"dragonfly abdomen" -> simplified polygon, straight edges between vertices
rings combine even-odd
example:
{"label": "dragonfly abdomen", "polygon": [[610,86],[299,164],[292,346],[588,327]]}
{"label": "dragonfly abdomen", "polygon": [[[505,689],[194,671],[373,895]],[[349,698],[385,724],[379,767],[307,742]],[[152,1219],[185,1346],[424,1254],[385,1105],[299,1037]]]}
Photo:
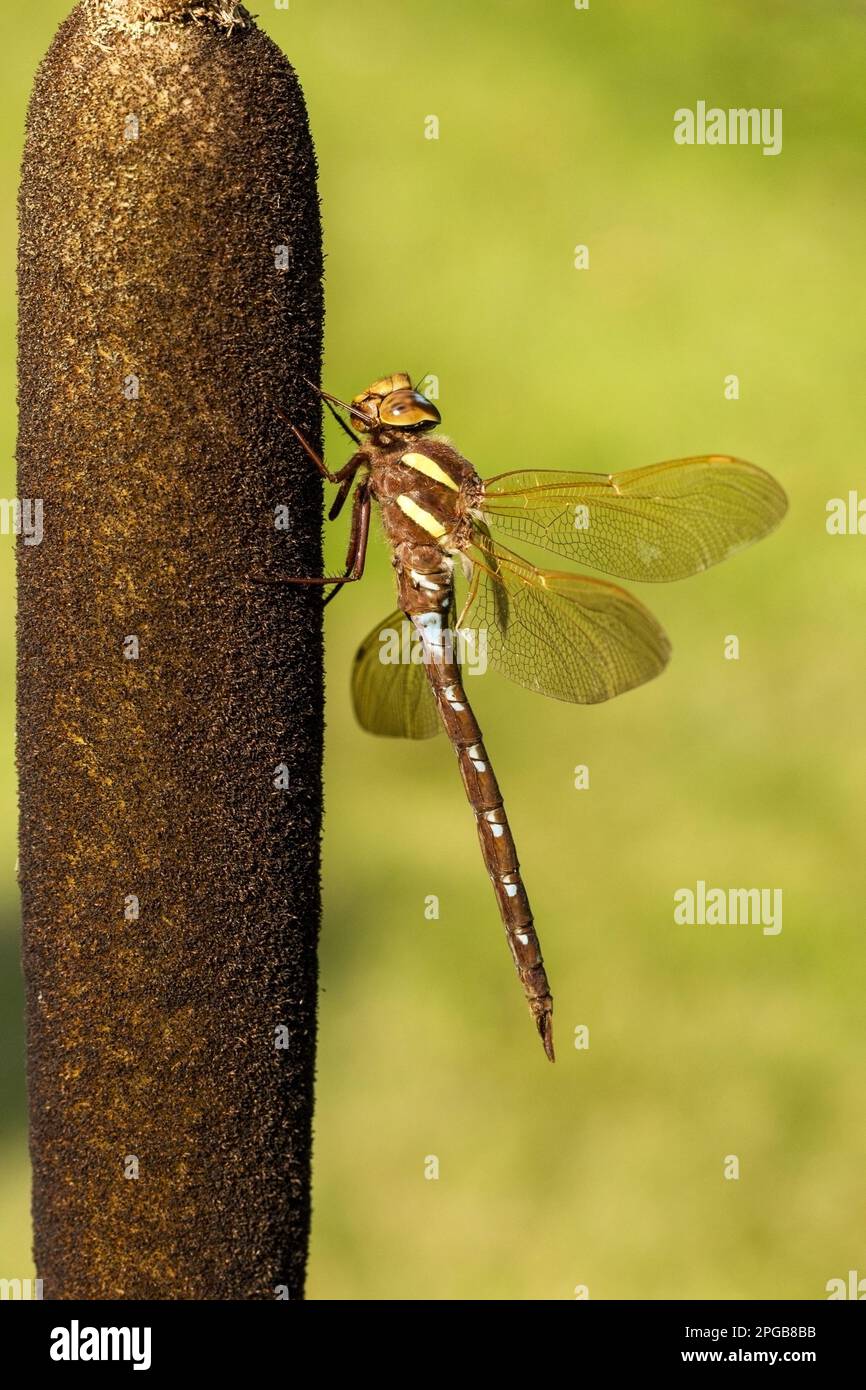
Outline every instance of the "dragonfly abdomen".
{"label": "dragonfly abdomen", "polygon": [[447,644],[442,640],[441,617],[429,613],[410,615],[421,637],[427,657],[425,667],[443,726],[455,751],[467,796],[475,817],[482,853],[495,892],[509,947],[532,1015],[550,1061],[554,1060],[552,1029],[553,1002],[528,898],[520,873],[516,849],[498,783],[482,740],[481,730],[467,698],[457,665],[448,657]]}

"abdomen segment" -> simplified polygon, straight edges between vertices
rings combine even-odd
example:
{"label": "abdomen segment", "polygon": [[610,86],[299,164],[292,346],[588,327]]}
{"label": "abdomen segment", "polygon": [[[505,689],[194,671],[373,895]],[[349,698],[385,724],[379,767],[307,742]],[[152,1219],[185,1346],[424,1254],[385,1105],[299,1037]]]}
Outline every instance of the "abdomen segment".
{"label": "abdomen segment", "polygon": [[459,667],[447,658],[447,651],[438,639],[430,613],[412,617],[429,657],[425,667],[443,726],[454,748],[469,801],[475,816],[483,857],[494,888],[511,953],[534,1021],[549,1059],[554,1060],[552,1028],[553,1002],[528,899],[521,877],[516,850],[498,784],[482,740],[481,732],[460,679]]}

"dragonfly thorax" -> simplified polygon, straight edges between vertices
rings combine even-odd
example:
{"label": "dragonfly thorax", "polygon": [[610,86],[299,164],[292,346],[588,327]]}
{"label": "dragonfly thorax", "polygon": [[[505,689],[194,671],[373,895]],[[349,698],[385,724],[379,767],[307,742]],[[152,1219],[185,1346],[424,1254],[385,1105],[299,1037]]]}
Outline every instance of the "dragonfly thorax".
{"label": "dragonfly thorax", "polygon": [[374,382],[352,400],[352,423],[357,430],[374,434],[381,431],[416,434],[433,429],[440,423],[441,417],[435,405],[412,385],[410,377],[405,373],[397,373]]}

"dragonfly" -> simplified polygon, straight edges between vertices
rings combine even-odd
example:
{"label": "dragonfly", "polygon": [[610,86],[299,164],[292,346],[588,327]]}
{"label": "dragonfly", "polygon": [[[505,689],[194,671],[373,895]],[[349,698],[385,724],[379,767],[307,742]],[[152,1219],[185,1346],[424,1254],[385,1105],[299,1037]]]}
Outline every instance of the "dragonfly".
{"label": "dragonfly", "polygon": [[[442,728],[453,746],[517,974],[546,1056],[554,1062],[553,999],[499,784],[462,679],[468,653],[483,651],[487,663],[513,681],[551,698],[582,704],[606,701],[659,676],[669,660],[671,646],[661,624],[639,600],[617,584],[577,572],[538,568],[504,541],[541,548],[578,565],[633,582],[673,581],[701,572],[772,532],[787,511],[787,495],[770,474],[752,463],[721,454],[682,458],[614,474],[529,468],[483,479],[447,438],[432,434],[442,421],[438,408],[404,372],[380,378],[347,402],[310,383],[356,446],[349,460],[334,473],[282,410],[278,412],[323,477],[338,488],[328,519],[334,520],[352,495],[349,545],[343,574],[284,579],[275,582],[333,586],[324,603],[364,575],[372,507],[377,505],[396,572],[397,606],[363,640],[354,660],[351,689],[356,719],[372,735],[426,739]],[[392,641],[401,624],[409,624],[414,647]],[[458,611],[454,571],[466,577],[466,595]]]}

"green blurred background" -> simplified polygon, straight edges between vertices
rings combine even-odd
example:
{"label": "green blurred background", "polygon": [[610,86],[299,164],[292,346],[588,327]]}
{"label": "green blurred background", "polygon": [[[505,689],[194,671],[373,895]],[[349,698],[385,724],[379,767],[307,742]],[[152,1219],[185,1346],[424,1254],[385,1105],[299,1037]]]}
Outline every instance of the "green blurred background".
{"label": "green blurred background", "polygon": [[[585,709],[543,700],[492,675],[469,684],[503,786],[556,998],[558,1064],[546,1064],[520,995],[453,758],[443,739],[415,745],[371,739],[353,725],[347,681],[355,644],[394,603],[385,545],[375,543],[366,581],[328,609],[327,803],[320,1047],[310,1297],[341,1299],[569,1299],[584,1284],[593,1298],[824,1298],[827,1279],[866,1272],[863,976],[864,538],[827,536],[825,503],[865,484],[862,455],[866,92],[862,80],[864,5],[790,0],[573,6],[572,0],[437,1],[361,6],[348,0],[292,0],[288,12],[262,4],[259,20],[294,61],[305,89],[320,160],[327,261],[326,385],[344,397],[391,370],[437,374],[445,429],[484,476],[529,465],[608,471],[701,451],[730,451],[768,467],[789,491],[792,509],[779,534],[726,565],[683,584],[637,589],[670,631],[675,658],[662,679],[607,706]],[[12,540],[2,537],[1,748],[2,1151],[0,1275],[26,1275],[30,1254],[15,852]],[[4,32],[0,157],[2,267],[0,346],[4,495],[15,495],[14,206],[26,103],[34,69],[69,5],[48,1],[19,11]],[[676,147],[672,112],[702,99],[710,105],[784,108],[784,151],[774,159],[755,148]],[[694,883],[784,889],[784,928],[675,926],[672,893]],[[741,660],[722,659],[726,634],[740,636]],[[331,563],[342,561],[345,527],[328,539]],[[589,244],[590,270],[573,269],[575,244]],[[573,768],[589,764],[591,789],[574,790]],[[440,896],[440,920],[424,920],[425,895]],[[329,428],[330,460],[344,456],[346,440]],[[723,398],[728,373],[740,376],[740,400]],[[739,1156],[740,1180],[723,1179],[727,1154]],[[439,1157],[439,1181],[424,1180],[425,1156]],[[589,1051],[572,1046],[577,1025],[590,1027]],[[426,116],[439,117],[440,139],[424,139]]]}

